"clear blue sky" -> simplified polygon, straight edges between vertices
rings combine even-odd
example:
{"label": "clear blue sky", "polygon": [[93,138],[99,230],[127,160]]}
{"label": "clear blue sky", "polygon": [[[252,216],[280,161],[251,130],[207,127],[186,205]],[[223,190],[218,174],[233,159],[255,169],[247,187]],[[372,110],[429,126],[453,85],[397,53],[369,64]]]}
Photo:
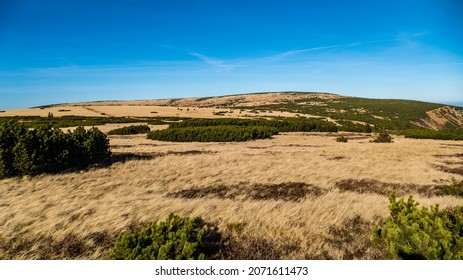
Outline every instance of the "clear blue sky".
{"label": "clear blue sky", "polygon": [[192,0],[188,1],[90,0],[0,0],[0,109],[20,108],[53,103],[96,100],[146,99],[220,95],[264,91],[322,91],[362,97],[411,99],[442,102],[463,102],[463,1],[453,0],[315,1]]}

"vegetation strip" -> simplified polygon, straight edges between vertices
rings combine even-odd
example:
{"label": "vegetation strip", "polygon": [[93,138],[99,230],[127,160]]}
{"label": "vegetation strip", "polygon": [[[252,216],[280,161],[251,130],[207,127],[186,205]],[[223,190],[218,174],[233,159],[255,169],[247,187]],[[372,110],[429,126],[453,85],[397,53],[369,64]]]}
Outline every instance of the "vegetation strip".
{"label": "vegetation strip", "polygon": [[318,119],[310,119],[290,118],[269,120],[263,119],[233,119],[225,118],[223,119],[191,119],[176,123],[170,123],[169,128],[198,127],[223,126],[243,126],[250,127],[252,126],[269,127],[277,128],[279,132],[338,132],[337,126],[333,123]]}
{"label": "vegetation strip", "polygon": [[399,133],[403,135],[407,138],[429,139],[444,140],[463,140],[463,130],[462,128],[456,129],[458,128],[453,128],[453,129],[433,130],[424,129],[404,130]]}
{"label": "vegetation strip", "polygon": [[267,139],[274,135],[278,134],[277,128],[257,126],[215,126],[213,127],[193,127],[171,128],[163,130],[158,130],[148,133],[147,138],[154,140],[178,142],[240,142],[259,139]]}
{"label": "vegetation strip", "polygon": [[150,127],[146,125],[134,125],[130,126],[114,129],[108,132],[107,135],[127,135],[142,134],[150,132]]}

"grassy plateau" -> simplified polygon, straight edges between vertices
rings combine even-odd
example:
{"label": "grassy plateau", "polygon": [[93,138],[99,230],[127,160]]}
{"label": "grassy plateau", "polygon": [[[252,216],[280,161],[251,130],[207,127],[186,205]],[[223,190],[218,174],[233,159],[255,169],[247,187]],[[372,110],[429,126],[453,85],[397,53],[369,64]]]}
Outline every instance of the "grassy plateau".
{"label": "grassy plateau", "polygon": [[[197,225],[205,232],[220,233],[222,240],[216,249],[201,254],[193,250],[189,240],[177,239],[172,244],[189,247],[181,258],[246,259],[384,259],[414,257],[414,250],[390,251],[384,243],[390,232],[409,228],[392,223],[392,217],[411,217],[397,210],[408,207],[420,215],[415,221],[426,220],[428,216],[445,221],[459,221],[460,209],[463,204],[463,145],[461,141],[460,109],[439,104],[399,100],[381,100],[345,97],[321,93],[304,93],[282,92],[219,97],[166,100],[82,103],[0,112],[0,125],[12,119],[24,124],[28,130],[48,125],[73,132],[77,126],[96,127],[104,133],[119,129],[107,137],[111,153],[104,159],[88,166],[35,175],[8,176],[0,180],[0,259],[99,259],[124,258],[130,238],[141,238],[152,231],[165,232],[164,224],[152,222],[170,219],[187,225],[177,231],[191,233],[198,247],[205,247],[210,237],[198,240],[199,233],[192,226]],[[149,255],[132,249],[135,258],[146,256],[176,258],[167,247],[154,246]],[[462,257],[458,247],[454,245],[452,253],[424,249],[419,255],[431,258]],[[424,227],[419,236],[451,236],[457,244],[463,236],[445,233],[446,227],[431,233]],[[443,212],[438,212],[433,208],[436,203]],[[403,202],[409,195],[415,199]],[[125,234],[134,232],[142,236]],[[131,134],[135,127],[138,134]]]}

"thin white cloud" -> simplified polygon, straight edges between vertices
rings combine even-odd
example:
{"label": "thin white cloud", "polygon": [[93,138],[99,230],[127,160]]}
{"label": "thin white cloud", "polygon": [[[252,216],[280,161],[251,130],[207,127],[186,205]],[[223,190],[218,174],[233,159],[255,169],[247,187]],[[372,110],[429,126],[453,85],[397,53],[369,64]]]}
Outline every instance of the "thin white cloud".
{"label": "thin white cloud", "polygon": [[194,56],[198,58],[202,61],[210,65],[220,68],[220,69],[230,71],[234,69],[237,65],[238,64],[231,63],[227,63],[222,60],[216,59],[197,52],[190,52],[189,54]]}
{"label": "thin white cloud", "polygon": [[264,59],[268,59],[271,62],[277,61],[285,58],[290,56],[302,53],[317,51],[326,50],[334,50],[340,47],[342,45],[333,45],[329,46],[324,46],[308,48],[301,49],[297,48],[275,55],[267,57],[264,57]]}

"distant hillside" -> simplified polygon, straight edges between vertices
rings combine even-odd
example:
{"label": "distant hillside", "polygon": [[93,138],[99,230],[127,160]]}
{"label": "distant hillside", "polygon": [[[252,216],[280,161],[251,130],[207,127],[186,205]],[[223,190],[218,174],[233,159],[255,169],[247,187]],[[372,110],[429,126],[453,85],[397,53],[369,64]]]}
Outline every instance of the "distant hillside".
{"label": "distant hillside", "polygon": [[324,118],[339,125],[350,126],[370,124],[377,129],[402,130],[421,128],[436,130],[459,128],[463,127],[463,108],[441,104],[408,100],[388,99],[373,99],[341,96],[337,94],[316,92],[264,92],[213,97],[126,101],[103,101],[50,105],[21,110],[12,110],[4,112],[0,112],[0,116],[46,116],[50,113],[56,116],[117,117],[169,117],[192,118],[249,118],[264,117],[269,118],[286,117]]}

